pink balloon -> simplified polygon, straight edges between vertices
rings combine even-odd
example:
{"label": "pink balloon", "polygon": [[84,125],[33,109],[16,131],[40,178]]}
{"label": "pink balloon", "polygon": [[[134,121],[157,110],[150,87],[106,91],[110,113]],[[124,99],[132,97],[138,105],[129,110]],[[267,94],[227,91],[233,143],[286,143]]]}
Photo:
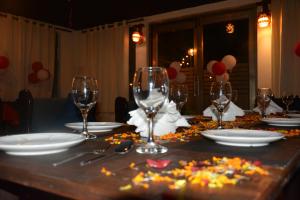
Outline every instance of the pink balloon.
{"label": "pink balloon", "polygon": [[212,60],[208,62],[207,67],[207,71],[211,74],[213,74],[212,67],[217,61],[216,60]]}
{"label": "pink balloon", "polygon": [[186,80],[186,75],[184,73],[180,72],[177,74],[176,81],[176,82],[180,83],[184,83]]}
{"label": "pink balloon", "polygon": [[45,80],[49,80],[50,76],[50,72],[46,69],[43,68],[43,69],[38,70],[37,75],[38,80],[43,81]]}
{"label": "pink balloon", "polygon": [[232,70],[235,66],[237,62],[235,57],[231,55],[227,55],[223,57],[222,61],[225,65],[227,70]]}

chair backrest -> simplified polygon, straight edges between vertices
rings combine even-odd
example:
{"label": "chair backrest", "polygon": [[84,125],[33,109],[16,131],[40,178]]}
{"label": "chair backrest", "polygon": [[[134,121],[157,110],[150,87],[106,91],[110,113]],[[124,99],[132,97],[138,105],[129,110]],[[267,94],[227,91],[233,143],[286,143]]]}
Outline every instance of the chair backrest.
{"label": "chair backrest", "polygon": [[128,100],[127,102],[126,98],[122,97],[118,96],[120,97],[116,97],[115,102],[115,121],[118,122],[125,123],[128,119],[129,118],[128,111],[129,111],[128,108]]}
{"label": "chair backrest", "polygon": [[[72,95],[70,94],[65,98],[35,98],[34,101],[32,117],[32,131],[35,132],[59,131],[66,129],[65,124],[66,123],[74,122],[78,122],[82,121],[82,117],[80,111],[76,106],[73,101]],[[96,121],[96,112],[95,107],[90,110],[88,117],[88,121]]]}

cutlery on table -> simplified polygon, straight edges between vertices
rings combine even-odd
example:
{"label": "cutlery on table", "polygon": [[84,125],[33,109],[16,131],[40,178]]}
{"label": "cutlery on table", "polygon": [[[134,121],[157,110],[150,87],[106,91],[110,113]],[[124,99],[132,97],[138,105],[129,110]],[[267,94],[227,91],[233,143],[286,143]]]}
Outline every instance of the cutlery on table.
{"label": "cutlery on table", "polygon": [[[133,142],[130,140],[128,140],[123,142],[115,148],[113,154],[112,153],[109,157],[110,158],[116,155],[120,154],[124,154],[129,153],[133,146]],[[85,166],[90,164],[108,157],[108,156],[102,155],[98,155],[100,156],[93,157],[93,158],[82,161],[80,163],[81,166]]]}
{"label": "cutlery on table", "polygon": [[75,155],[62,160],[51,164],[55,167],[65,163],[73,160],[82,156],[89,154],[94,154],[96,155],[101,154],[108,150],[110,146],[110,144],[108,143],[103,143],[99,148],[92,151],[82,152],[75,154]]}

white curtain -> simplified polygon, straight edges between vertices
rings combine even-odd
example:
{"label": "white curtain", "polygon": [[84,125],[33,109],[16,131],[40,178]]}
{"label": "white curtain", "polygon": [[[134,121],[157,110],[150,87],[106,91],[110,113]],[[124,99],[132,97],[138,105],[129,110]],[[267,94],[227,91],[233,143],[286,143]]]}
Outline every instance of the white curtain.
{"label": "white curtain", "polygon": [[[53,75],[54,67],[55,30],[54,27],[47,24],[42,24],[39,22],[33,21],[20,17],[13,16],[8,14],[1,14],[0,19],[0,55],[6,56],[9,60],[10,64],[8,68],[4,70],[1,70],[0,79],[0,97],[4,100],[15,100],[20,90],[25,89],[29,89],[32,93],[33,97],[50,97],[52,92]],[[38,61],[42,63],[44,68],[50,71],[50,80],[44,81],[34,84],[29,83],[28,79],[28,75],[33,72],[32,69],[32,62]]]}
{"label": "white curtain", "polygon": [[272,26],[272,53],[273,79],[272,83],[274,88],[277,88],[276,94],[281,95],[284,93],[283,92],[300,95],[300,81],[299,77],[300,71],[300,58],[295,55],[294,50],[296,43],[300,41],[300,0],[272,0],[272,21],[273,19]]}
{"label": "white curtain", "polygon": [[96,28],[82,32],[73,32],[70,40],[69,33],[63,33],[61,39],[61,70],[62,74],[61,79],[61,85],[65,84],[62,94],[65,95],[70,91],[70,87],[72,76],[77,75],[86,75],[95,77],[98,81],[100,90],[97,107],[98,117],[99,120],[114,120],[114,101],[117,96],[122,96],[128,98],[128,94],[129,82],[128,77],[129,67],[128,52],[129,46],[128,29],[128,25],[124,24],[114,24],[113,27],[102,27]]}

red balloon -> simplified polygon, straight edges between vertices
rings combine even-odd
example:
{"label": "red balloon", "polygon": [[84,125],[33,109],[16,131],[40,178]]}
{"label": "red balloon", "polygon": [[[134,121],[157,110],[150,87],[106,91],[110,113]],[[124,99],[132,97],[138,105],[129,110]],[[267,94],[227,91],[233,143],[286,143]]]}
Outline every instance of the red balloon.
{"label": "red balloon", "polygon": [[0,69],[4,69],[8,67],[9,65],[9,61],[7,57],[5,56],[0,56]]}
{"label": "red balloon", "polygon": [[39,82],[39,80],[36,73],[34,72],[28,75],[28,80],[29,82],[34,84]]}
{"label": "red balloon", "polygon": [[300,57],[300,43],[299,41],[296,45],[295,50],[294,51],[296,55]]}
{"label": "red balloon", "polygon": [[33,62],[32,65],[32,69],[35,73],[36,72],[43,68],[43,64],[39,61],[35,61],[37,62]]}
{"label": "red balloon", "polygon": [[224,63],[222,62],[217,62],[213,64],[212,68],[212,72],[216,75],[221,75],[225,73],[226,71],[226,67]]}
{"label": "red balloon", "polygon": [[175,79],[177,75],[177,70],[176,69],[172,67],[168,67],[167,70],[168,75],[169,79]]}

